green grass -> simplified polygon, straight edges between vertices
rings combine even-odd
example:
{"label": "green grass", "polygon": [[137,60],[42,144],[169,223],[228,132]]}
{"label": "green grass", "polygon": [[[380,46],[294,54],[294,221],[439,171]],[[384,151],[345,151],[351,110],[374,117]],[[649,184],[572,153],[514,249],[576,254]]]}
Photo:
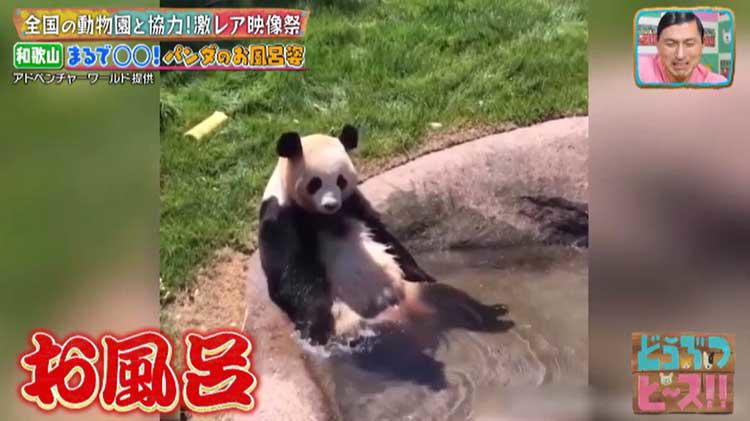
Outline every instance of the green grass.
{"label": "green grass", "polygon": [[[587,113],[587,44],[586,1],[532,0],[479,1],[423,0],[405,2],[393,0],[348,2],[341,8],[329,5],[313,7],[305,39],[307,72],[253,72],[171,73],[162,78],[161,205],[161,271],[166,288],[184,287],[196,267],[205,262],[213,250],[226,245],[244,250],[253,248],[260,195],[275,163],[274,144],[281,131],[298,130],[302,135],[317,132],[337,133],[344,123],[354,123],[360,130],[360,158],[366,160],[401,154],[420,146],[431,122],[441,122],[446,129],[459,126],[510,122],[523,126],[558,116]],[[183,132],[218,109],[232,114],[229,124],[211,138],[196,142],[182,137]]]}

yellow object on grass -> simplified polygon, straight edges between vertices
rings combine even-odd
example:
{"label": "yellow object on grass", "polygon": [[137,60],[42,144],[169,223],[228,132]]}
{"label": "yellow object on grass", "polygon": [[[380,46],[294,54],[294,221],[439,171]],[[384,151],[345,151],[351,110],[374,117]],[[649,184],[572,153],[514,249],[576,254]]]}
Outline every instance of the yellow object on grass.
{"label": "yellow object on grass", "polygon": [[216,111],[209,117],[185,133],[185,136],[191,137],[197,140],[199,140],[205,137],[217,129],[227,121],[228,117],[224,112]]}

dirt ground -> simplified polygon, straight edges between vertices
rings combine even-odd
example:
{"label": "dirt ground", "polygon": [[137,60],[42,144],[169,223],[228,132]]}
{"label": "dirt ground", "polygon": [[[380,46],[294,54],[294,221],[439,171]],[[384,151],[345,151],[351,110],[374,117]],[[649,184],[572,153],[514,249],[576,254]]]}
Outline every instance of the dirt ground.
{"label": "dirt ground", "polygon": [[[189,329],[209,329],[227,326],[241,328],[246,313],[245,290],[245,282],[250,253],[244,253],[227,247],[217,251],[206,266],[199,269],[190,287],[175,294],[173,300],[162,308],[162,324],[164,329],[174,334]],[[363,162],[354,161],[359,171],[360,180],[363,181],[389,169],[402,165],[421,156],[491,134],[501,133],[518,128],[514,124],[476,125],[445,130],[441,129],[439,123],[429,123],[433,128],[427,139],[419,149],[408,155],[401,155],[382,160]]]}
{"label": "dirt ground", "polygon": [[[215,253],[209,264],[198,270],[190,287],[175,294],[173,299],[163,307],[161,317],[163,330],[179,339],[180,333],[188,329],[208,330],[223,327],[242,329],[247,316],[246,283],[251,255],[229,248],[223,248]],[[409,155],[404,155],[377,162],[364,163],[355,161],[362,181],[387,170],[402,165],[423,155],[485,136],[515,129],[515,125],[497,125],[455,129],[448,131],[435,128],[419,150]],[[232,418],[224,415],[217,417],[194,417],[190,419],[198,420],[224,420]],[[177,349],[174,355],[181,355],[181,350]],[[174,340],[178,348],[180,340]]]}
{"label": "dirt ground", "polygon": [[[175,294],[173,300],[162,308],[162,329],[170,333],[176,340],[185,329],[208,330],[221,327],[243,328],[247,309],[245,285],[249,262],[251,255],[227,247],[217,251],[206,266],[199,269],[190,287]],[[402,165],[423,155],[492,134],[505,132],[517,128],[512,124],[498,124],[456,128],[449,130],[433,129],[428,138],[418,150],[408,155],[401,155],[381,160],[363,162],[355,160],[361,182],[389,169]],[[197,420],[223,420],[231,417],[193,417]],[[174,355],[181,355],[182,350],[178,349]],[[432,127],[437,127],[440,123],[431,123]],[[175,340],[176,348],[180,346],[179,341]]]}
{"label": "dirt ground", "polygon": [[[199,269],[191,288],[178,292],[173,302],[166,305],[162,310],[162,328],[173,336],[173,339],[178,339],[183,331],[190,329],[194,329],[203,331],[218,328],[232,328],[241,329],[246,312],[245,287],[245,280],[250,256],[229,248],[223,248],[215,253],[209,266]],[[175,345],[179,347],[180,340],[175,340]],[[180,351],[174,353],[180,356]]]}
{"label": "dirt ground", "polygon": [[[180,337],[182,332],[188,329],[207,330],[227,327],[241,329],[246,310],[245,289],[245,280],[250,256],[227,247],[216,252],[210,265],[199,270],[191,288],[177,293],[174,301],[164,307],[161,315],[162,329],[171,335],[176,348],[175,355],[182,355]],[[230,416],[196,416],[189,419],[195,420],[231,420]],[[174,362],[179,365],[179,361]]]}

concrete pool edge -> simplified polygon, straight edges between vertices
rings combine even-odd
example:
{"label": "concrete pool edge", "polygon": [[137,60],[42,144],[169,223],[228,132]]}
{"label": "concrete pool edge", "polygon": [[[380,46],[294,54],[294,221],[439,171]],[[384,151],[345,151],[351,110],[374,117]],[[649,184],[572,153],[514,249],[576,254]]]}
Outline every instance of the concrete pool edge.
{"label": "concrete pool edge", "polygon": [[[382,213],[386,224],[412,249],[424,250],[457,247],[509,246],[515,244],[541,242],[556,238],[555,227],[550,228],[547,209],[540,211],[526,198],[551,198],[566,207],[566,203],[583,204],[588,203],[588,117],[574,117],[550,121],[537,125],[485,137],[424,156],[367,180],[360,187],[375,209]],[[310,371],[305,361],[305,354],[293,337],[293,328],[285,316],[269,299],[266,284],[256,251],[249,262],[247,285],[248,314],[245,328],[254,340],[255,372],[260,379],[257,408],[249,417],[253,419],[301,419],[328,420],[337,418],[337,407],[331,400],[330,385],[321,383]]]}

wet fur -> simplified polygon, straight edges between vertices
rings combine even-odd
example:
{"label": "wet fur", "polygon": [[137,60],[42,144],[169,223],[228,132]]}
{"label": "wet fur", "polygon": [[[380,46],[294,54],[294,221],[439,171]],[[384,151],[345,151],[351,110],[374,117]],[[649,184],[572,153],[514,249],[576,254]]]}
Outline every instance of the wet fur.
{"label": "wet fur", "polygon": [[[441,319],[441,325],[472,328],[478,330],[494,330],[508,327],[497,318],[507,313],[503,306],[485,306],[459,291],[444,285],[437,285],[434,278],[421,269],[409,252],[386,228],[377,214],[356,187],[356,173],[346,152],[357,145],[356,130],[346,125],[339,139],[321,135],[315,135],[300,139],[296,133],[285,133],[279,140],[277,148],[280,158],[265,190],[260,211],[259,247],[262,267],[266,275],[270,297],[289,317],[303,336],[314,343],[325,344],[332,335],[355,335],[365,323],[400,322],[405,318]],[[304,196],[304,184],[310,174],[325,178],[329,184],[338,174],[344,174],[351,184],[341,191],[342,204],[334,214],[321,213]]]}
{"label": "wet fur", "polygon": [[[390,235],[357,191],[346,200],[340,211],[333,215],[323,215],[310,212],[294,204],[281,206],[277,198],[272,197],[263,202],[261,207],[260,252],[262,265],[267,277],[270,295],[273,301],[286,312],[304,337],[310,337],[315,343],[325,343],[331,335],[349,333],[361,326],[363,319],[393,320],[399,317],[393,308],[405,303],[412,303],[415,311],[430,312],[426,306],[419,307],[419,291],[412,282],[435,282],[433,278],[421,269],[398,241]],[[337,327],[336,320],[341,320]]]}

